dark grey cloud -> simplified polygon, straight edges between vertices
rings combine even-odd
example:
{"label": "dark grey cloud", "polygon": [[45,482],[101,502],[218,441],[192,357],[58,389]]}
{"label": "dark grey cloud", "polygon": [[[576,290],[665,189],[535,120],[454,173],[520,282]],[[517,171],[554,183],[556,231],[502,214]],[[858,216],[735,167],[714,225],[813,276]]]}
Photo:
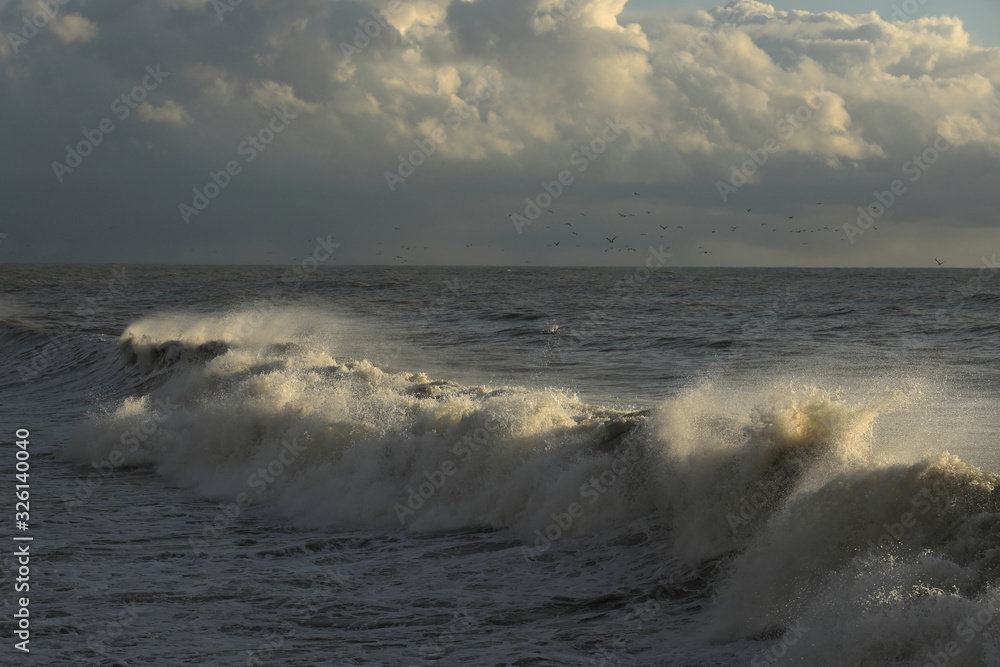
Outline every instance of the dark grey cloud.
{"label": "dark grey cloud", "polygon": [[[34,0],[0,2],[0,25],[18,37],[0,40],[0,138],[6,158],[0,165],[7,234],[0,261],[288,261],[314,233],[338,233],[345,249],[341,262],[392,262],[381,249],[388,243],[412,248],[411,261],[474,263],[617,263],[602,245],[605,230],[617,230],[637,244],[656,238],[617,213],[626,205],[653,219],[685,222],[685,234],[664,239],[684,252],[711,239],[716,263],[905,263],[943,242],[959,249],[988,242],[995,228],[990,180],[1000,151],[1000,49],[974,45],[958,19],[934,16],[897,24],[869,15],[780,10],[749,0],[681,19],[644,13],[641,24],[622,21],[623,0],[366,2],[352,1],[243,2],[232,6],[201,0],[67,2],[47,16]],[[821,227],[848,224],[875,193],[908,176],[903,170],[944,132],[950,144],[881,218],[891,235],[867,233],[850,245],[836,237],[805,252],[761,229],[721,239],[708,234],[753,207],[758,229],[808,213]],[[574,176],[552,205],[561,225],[537,220],[519,234],[508,218],[565,169]],[[599,218],[570,255],[554,256],[555,227],[591,216]],[[228,182],[198,215],[185,220],[182,212],[214,179]],[[724,201],[719,189],[754,155],[766,157]],[[386,175],[415,153],[421,163],[390,191]],[[600,135],[613,119],[627,128],[607,142]],[[67,153],[88,151],[69,172],[52,165],[75,160]],[[34,16],[44,17],[29,38],[18,32]],[[228,179],[218,176],[234,161],[240,170]],[[285,115],[281,132],[272,129],[276,113]],[[802,111],[820,90],[821,102]],[[630,193],[642,189],[641,206]]]}

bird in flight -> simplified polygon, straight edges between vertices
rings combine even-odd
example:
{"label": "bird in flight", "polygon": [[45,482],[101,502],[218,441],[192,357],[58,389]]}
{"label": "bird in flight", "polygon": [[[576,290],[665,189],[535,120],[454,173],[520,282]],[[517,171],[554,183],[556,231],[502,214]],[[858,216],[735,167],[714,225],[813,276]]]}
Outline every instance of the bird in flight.
{"label": "bird in flight", "polygon": [[936,261],[938,266],[939,264],[939,266],[944,264],[944,262],[940,261],[935,258],[935,263]]}
{"label": "bird in flight", "polygon": [[752,209],[753,208],[750,208],[746,209],[746,212],[750,212]]}
{"label": "bird in flight", "polygon": [[667,228],[667,226],[661,225],[658,226],[663,230],[666,230]]}
{"label": "bird in flight", "polygon": [[558,246],[560,242],[554,242],[554,246]]}
{"label": "bird in flight", "polygon": [[611,237],[611,238],[606,237],[606,239],[609,243],[613,243],[616,238],[617,238],[617,234],[615,237]]}
{"label": "bird in flight", "polygon": [[567,227],[568,226],[572,227],[571,223],[566,222],[564,223]]}

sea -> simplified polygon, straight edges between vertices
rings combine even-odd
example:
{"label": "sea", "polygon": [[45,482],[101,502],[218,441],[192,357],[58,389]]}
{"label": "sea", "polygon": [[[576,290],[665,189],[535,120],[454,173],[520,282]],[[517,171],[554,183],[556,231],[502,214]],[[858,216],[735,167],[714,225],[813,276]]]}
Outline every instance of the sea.
{"label": "sea", "polygon": [[672,267],[639,255],[634,265],[614,268],[259,266],[5,265],[0,273],[0,535],[0,665],[391,665],[946,666],[1000,665],[1000,283],[996,269],[737,269]]}

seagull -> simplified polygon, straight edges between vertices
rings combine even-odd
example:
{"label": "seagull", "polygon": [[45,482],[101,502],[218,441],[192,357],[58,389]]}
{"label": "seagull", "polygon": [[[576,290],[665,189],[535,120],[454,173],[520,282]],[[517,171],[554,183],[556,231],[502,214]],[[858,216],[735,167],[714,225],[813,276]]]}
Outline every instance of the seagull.
{"label": "seagull", "polygon": [[667,228],[667,226],[661,225],[658,226],[663,230],[666,230]]}
{"label": "seagull", "polygon": [[614,241],[617,237],[617,235],[614,237],[610,237],[612,238],[605,237],[606,239],[609,243],[613,243]]}
{"label": "seagull", "polygon": [[560,242],[554,242],[554,246],[558,246]]}
{"label": "seagull", "polygon": [[571,223],[565,222],[564,224],[567,226],[572,226]]}
{"label": "seagull", "polygon": [[750,208],[746,209],[746,212],[750,212],[752,209],[753,208]]}
{"label": "seagull", "polygon": [[944,262],[940,261],[935,258],[935,263],[936,261],[938,266],[939,264],[939,266],[944,264]]}
{"label": "seagull", "polygon": [[632,193],[636,196],[640,196],[639,193],[636,192]]}

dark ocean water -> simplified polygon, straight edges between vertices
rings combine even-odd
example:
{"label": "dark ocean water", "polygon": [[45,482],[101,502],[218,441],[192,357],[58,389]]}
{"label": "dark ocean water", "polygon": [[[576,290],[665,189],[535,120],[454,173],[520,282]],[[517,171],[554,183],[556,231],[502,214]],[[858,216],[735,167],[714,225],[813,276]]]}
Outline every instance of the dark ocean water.
{"label": "dark ocean water", "polygon": [[[44,664],[421,665],[935,665],[998,665],[1000,549],[1000,363],[1000,284],[990,270],[645,269],[628,269],[6,266],[0,275],[0,403],[12,535],[16,429],[31,432],[31,658]],[[15,575],[10,557],[3,564],[3,656],[14,656]]]}

